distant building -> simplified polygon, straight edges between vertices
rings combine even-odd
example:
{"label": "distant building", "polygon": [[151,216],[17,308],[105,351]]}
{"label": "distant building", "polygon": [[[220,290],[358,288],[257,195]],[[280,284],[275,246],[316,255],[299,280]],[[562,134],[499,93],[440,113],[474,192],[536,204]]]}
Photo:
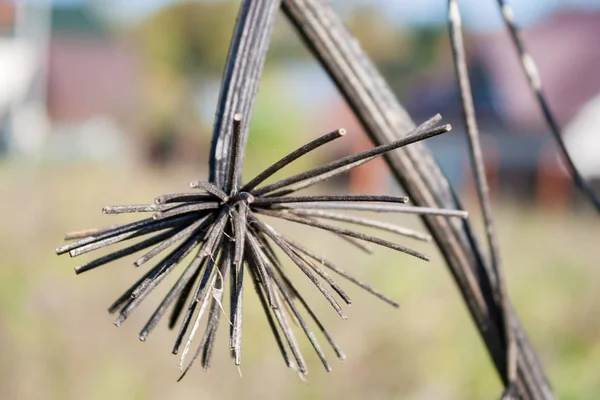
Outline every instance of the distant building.
{"label": "distant building", "polygon": [[[29,10],[24,1],[20,2],[0,2],[0,9],[0,155],[11,152],[32,153],[39,151],[43,138],[46,133],[45,127],[44,92],[45,83],[44,64],[46,51],[45,32],[47,25],[47,19],[43,9]],[[21,133],[17,133],[24,126],[29,126]]]}
{"label": "distant building", "polygon": [[4,146],[6,151],[19,155],[42,156],[54,158],[108,158],[116,156],[123,150],[123,130],[140,97],[140,67],[135,50],[121,39],[111,34],[105,22],[84,6],[44,8],[42,3],[17,2],[23,8],[9,7],[3,1],[0,5],[0,32],[6,32],[6,39],[0,41],[0,84],[4,90],[0,92],[0,117],[5,116]]}
{"label": "distant building", "polygon": [[52,126],[52,135],[47,150],[48,156],[62,158],[106,159],[119,158],[125,149],[125,129],[140,97],[140,80],[141,71],[136,52],[131,46],[120,38],[112,34],[104,22],[86,7],[75,7],[55,8],[52,12],[52,34],[50,42],[47,69],[47,101],[48,113]]}
{"label": "distant building", "polygon": [[[600,75],[598,66],[600,65],[600,48],[597,43],[600,36],[600,12],[586,12],[571,10],[563,10],[551,16],[532,28],[524,32],[524,39],[538,67],[546,96],[559,123],[564,126],[572,119],[585,103],[600,92]],[[480,36],[477,41],[476,51],[493,84],[498,100],[499,111],[515,128],[530,132],[538,132],[547,130],[540,112],[523,73],[515,50],[507,33],[500,32],[495,34]]]}
{"label": "distant building", "polygon": [[52,17],[53,25],[48,64],[48,103],[49,115],[53,122],[63,124],[76,123],[98,115],[122,116],[132,108],[139,96],[139,80],[140,71],[138,60],[131,46],[110,34],[102,21],[84,8],[53,9]]}
{"label": "distant building", "polygon": [[[566,9],[556,13],[524,33],[524,40],[536,63],[543,83],[543,89],[555,117],[563,129],[565,141],[569,142],[568,131],[575,131],[575,127],[568,129],[568,125],[591,99],[600,95],[600,77],[598,66],[600,62],[600,48],[596,44],[600,34],[600,12],[585,12]],[[503,32],[480,37],[477,42],[477,54],[485,68],[492,83],[500,116],[516,134],[531,136],[539,139],[536,147],[531,149],[531,158],[537,161],[535,186],[539,201],[549,202],[553,198],[563,198],[566,203],[573,192],[572,184],[559,160],[554,142],[550,138],[549,128],[543,118],[542,113],[529,87],[514,48],[507,33]],[[568,146],[576,163],[579,157],[584,159],[579,164],[590,175],[593,163],[584,161],[590,159],[589,154],[592,148],[596,149],[595,158],[600,160],[600,149],[597,134],[584,135],[580,131],[578,145]],[[512,153],[521,145],[516,143],[506,150]]]}
{"label": "distant building", "polygon": [[[545,203],[558,203],[564,205],[571,203],[575,192],[557,153],[555,145],[538,104],[527,82],[508,32],[503,30],[495,33],[468,37],[467,48],[469,71],[486,160],[492,182],[498,182],[497,192]],[[524,39],[540,71],[544,92],[559,123],[564,128],[590,99],[600,94],[600,47],[595,45],[600,35],[600,13],[562,10],[524,32]],[[415,86],[408,110],[420,120],[438,111],[460,132],[463,127],[458,86],[452,69],[439,67],[437,75],[429,76]],[[456,133],[431,140],[429,144],[445,169],[458,186],[472,185],[465,153],[459,158],[450,149],[466,149],[465,135]],[[578,149],[596,146],[598,135],[579,133],[579,146],[569,146],[576,161]],[[451,60],[437,60],[442,65],[451,65]],[[600,160],[600,148],[595,157]]]}
{"label": "distant building", "polygon": [[584,105],[575,117],[571,121],[565,129],[565,139],[567,148],[571,151],[574,156],[574,161],[583,176],[595,182],[600,190],[600,94],[599,94]]}

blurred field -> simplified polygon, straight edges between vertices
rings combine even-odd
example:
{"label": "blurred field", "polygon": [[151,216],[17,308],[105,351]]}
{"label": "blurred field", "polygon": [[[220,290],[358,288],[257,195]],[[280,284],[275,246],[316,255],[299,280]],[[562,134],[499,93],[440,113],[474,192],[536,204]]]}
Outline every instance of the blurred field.
{"label": "blurred field", "polygon": [[[349,319],[342,322],[310,286],[306,290],[349,357],[343,362],[336,362],[332,351],[327,352],[335,370],[326,374],[306,340],[301,340],[309,363],[309,384],[302,383],[293,372],[285,368],[251,290],[246,292],[242,377],[227,354],[225,319],[222,323],[212,369],[205,373],[198,364],[181,383],[177,383],[179,360],[169,353],[175,336],[162,323],[145,344],[136,335],[167,288],[165,284],[118,330],[105,310],[139,275],[125,260],[76,277],[71,269],[82,260],[54,256],[54,248],[61,243],[63,233],[74,229],[108,225],[121,219],[100,214],[102,205],[147,202],[159,193],[184,189],[189,180],[205,176],[203,171],[176,169],[157,171],[103,167],[0,167],[0,204],[3,212],[0,227],[0,398],[5,399],[225,399],[242,398],[285,399],[334,398],[355,399],[496,399],[501,390],[495,371],[434,245],[415,246],[433,255],[430,265],[381,249],[373,256],[362,256],[334,237],[306,235],[311,229],[295,231],[333,260],[355,272],[402,303],[397,311],[343,282],[355,302],[347,311]],[[497,214],[511,295],[560,399],[595,399],[600,391],[600,316],[600,279],[598,243],[600,224],[595,215],[551,214],[504,204]],[[409,216],[401,222],[418,227],[420,223]]]}

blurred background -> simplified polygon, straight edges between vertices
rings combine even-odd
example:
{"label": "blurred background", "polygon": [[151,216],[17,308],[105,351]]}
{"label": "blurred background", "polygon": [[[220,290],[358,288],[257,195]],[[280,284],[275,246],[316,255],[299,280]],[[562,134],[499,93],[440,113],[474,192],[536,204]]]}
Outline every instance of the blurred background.
{"label": "blurred background", "polygon": [[[298,230],[329,256],[402,303],[397,311],[350,287],[354,300],[347,321],[339,321],[319,298],[313,300],[349,357],[330,373],[323,371],[307,340],[303,342],[311,372],[305,385],[283,364],[253,294],[245,308],[244,361],[240,372],[228,357],[224,337],[218,340],[213,369],[205,373],[199,365],[179,384],[177,361],[169,352],[175,335],[162,324],[145,344],[136,339],[138,331],[162,297],[156,292],[120,330],[104,310],[140,273],[122,262],[76,277],[71,268],[82,263],[53,255],[65,231],[122,222],[99,212],[104,205],[150,202],[158,194],[184,190],[190,180],[206,178],[211,131],[222,72],[239,1],[112,0],[0,1],[0,257],[0,398],[5,399],[313,398],[384,399],[496,399],[501,389],[496,373],[434,244],[413,246],[432,255],[429,265],[381,249],[373,256],[360,255],[335,238]],[[597,239],[600,234],[598,218],[578,194],[557,157],[556,149],[522,72],[493,0],[462,0],[468,59],[510,294],[560,399],[595,399],[600,391],[600,302]],[[445,17],[447,5],[444,0],[329,0],[355,34],[417,122],[440,112],[455,130],[427,143],[479,225]],[[514,13],[540,71],[548,99],[564,131],[566,143],[582,173],[600,189],[600,46],[600,0],[513,0]],[[287,168],[285,174],[371,146],[368,140],[326,74],[305,49],[283,16],[279,15],[252,121],[245,168],[246,179],[308,140],[342,126],[350,132],[347,138]],[[320,190],[359,193],[398,192],[383,162],[373,162]],[[417,218],[399,216],[396,222],[424,230]]]}

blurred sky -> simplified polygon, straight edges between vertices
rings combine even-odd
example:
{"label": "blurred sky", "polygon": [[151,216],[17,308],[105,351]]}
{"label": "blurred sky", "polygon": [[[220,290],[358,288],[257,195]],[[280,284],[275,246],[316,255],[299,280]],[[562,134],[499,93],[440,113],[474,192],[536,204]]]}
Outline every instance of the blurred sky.
{"label": "blurred sky", "polygon": [[[341,8],[352,5],[363,4],[377,4],[394,21],[404,24],[438,24],[444,22],[446,11],[446,0],[328,0],[335,6]],[[518,22],[523,25],[528,25],[561,7],[570,7],[586,9],[600,9],[600,0],[513,0],[511,3],[514,9]],[[181,0],[133,0],[129,1],[115,0],[88,0],[106,11],[113,17],[127,23],[136,21],[168,3],[176,2]],[[500,26],[500,19],[495,0],[461,0],[459,3],[463,9],[465,23],[475,30],[493,30]],[[54,0],[54,4],[77,4],[87,1],[85,0]],[[201,1],[220,1],[218,0],[197,0]],[[50,0],[33,0],[37,1],[52,1]]]}

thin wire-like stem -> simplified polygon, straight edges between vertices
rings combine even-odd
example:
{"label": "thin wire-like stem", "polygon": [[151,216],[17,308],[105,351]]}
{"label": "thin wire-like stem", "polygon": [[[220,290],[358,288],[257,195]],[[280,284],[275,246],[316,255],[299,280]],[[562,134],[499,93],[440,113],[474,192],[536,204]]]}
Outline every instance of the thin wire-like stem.
{"label": "thin wire-like stem", "polygon": [[[284,267],[281,261],[277,255],[274,248],[269,241],[268,236],[258,230],[253,230],[256,237],[259,238],[263,252],[263,254],[267,256],[267,260],[265,265],[269,263],[279,272],[283,275]],[[296,319],[286,302],[283,302],[285,309],[288,313],[296,325],[298,326],[301,324]],[[292,290],[286,286],[283,288],[288,291],[289,296],[292,298],[294,297],[293,293],[289,290]]]}
{"label": "thin wire-like stem", "polygon": [[139,335],[140,341],[145,341],[150,332],[152,331],[176,297],[180,295],[190,282],[194,282],[194,278],[201,269],[206,259],[206,257],[196,256],[191,262],[167,294],[144,327],[143,328]]}
{"label": "thin wire-like stem", "polygon": [[325,134],[301,147],[289,154],[270,166],[242,187],[239,191],[248,192],[252,190],[278,171],[299,158],[321,146],[341,137],[345,135],[346,131],[343,129],[339,129],[326,134]]}
{"label": "thin wire-like stem", "polygon": [[463,210],[444,209],[440,209],[428,207],[420,207],[391,204],[357,204],[337,202],[319,204],[318,208],[311,204],[304,204],[300,203],[296,204],[276,205],[272,206],[273,209],[287,209],[294,210],[301,209],[312,210],[310,209],[319,210],[327,209],[336,210],[350,210],[376,212],[387,212],[422,215],[432,216],[455,217],[465,219],[468,217],[468,212]]}
{"label": "thin wire-like stem", "polygon": [[290,258],[318,289],[342,319],[347,319],[340,306],[331,294],[311,272],[309,267],[307,267],[302,259],[296,255],[290,247],[281,239],[279,234],[270,226],[250,215],[251,222],[254,227],[268,236],[277,246],[281,248],[286,255]]}
{"label": "thin wire-like stem", "polygon": [[277,197],[261,197],[255,198],[253,204],[257,206],[266,206],[275,204],[292,203],[310,203],[333,202],[373,202],[396,203],[408,203],[408,198],[403,196],[369,195],[315,195],[313,196]]}
{"label": "thin wire-like stem", "polygon": [[[234,114],[239,113],[243,116],[240,132],[239,142],[242,150],[238,153],[242,156],[247,139],[247,133],[254,102],[258,88],[276,14],[280,6],[280,0],[242,0],[227,59],[223,76],[215,120],[211,147],[209,169],[210,173],[209,180],[217,186],[225,189],[231,187],[227,181],[230,176],[232,143],[233,139],[233,127],[232,122]],[[239,164],[244,161],[240,157]]]}
{"label": "thin wire-like stem", "polygon": [[480,140],[480,136],[478,127],[468,73],[462,31],[461,16],[457,0],[448,0],[449,32],[453,55],[454,64],[460,91],[464,119],[466,127],[469,146],[469,151],[478,198],[480,202],[491,263],[496,273],[496,301],[503,310],[502,315],[504,334],[507,345],[507,367],[508,387],[515,384],[517,369],[517,349],[511,324],[508,318],[509,305],[505,286],[500,265],[501,263],[499,247],[493,215]]}
{"label": "thin wire-like stem", "polygon": [[204,232],[199,232],[189,238],[162,259],[156,266],[151,269],[152,273],[144,282],[135,289],[131,295],[132,299],[133,299],[147,295],[155,286],[171,272],[173,268],[193,250],[197,245],[205,240],[206,236]]}
{"label": "thin wire-like stem", "polygon": [[323,223],[319,221],[309,219],[300,217],[287,213],[258,209],[259,213],[277,218],[283,219],[302,224],[353,237],[380,245],[416,257],[425,261],[429,261],[431,259],[426,255],[416,251],[380,238],[375,237],[361,233]]}
{"label": "thin wire-like stem", "polygon": [[117,226],[85,237],[73,242],[71,242],[59,247],[55,250],[58,255],[63,254],[79,247],[124,233],[130,232],[151,226],[158,226],[160,230],[163,227],[167,227],[189,220],[187,219],[172,219],[160,225],[155,225],[155,221],[151,218],[138,221]]}
{"label": "thin wire-like stem", "polygon": [[205,191],[215,196],[224,202],[228,202],[228,195],[222,190],[213,184],[205,181],[198,180],[190,182],[190,187],[196,189],[200,189]]}
{"label": "thin wire-like stem", "polygon": [[263,254],[258,239],[249,231],[246,235],[246,240],[248,244],[248,249],[255,268],[258,273],[258,277],[263,286],[270,307],[276,307],[274,299],[275,295],[270,279],[266,272],[265,261],[267,261],[267,256]]}
{"label": "thin wire-like stem", "polygon": [[264,194],[287,186],[328,172],[352,163],[365,159],[381,155],[395,149],[433,137],[451,131],[451,125],[445,125],[440,127],[432,129],[422,133],[412,133],[406,137],[385,145],[378,146],[368,150],[352,155],[343,158],[323,165],[263,187],[253,190],[252,194],[256,196]]}
{"label": "thin wire-like stem", "polygon": [[[89,252],[127,240],[141,235],[140,231],[131,231],[97,241],[87,244],[69,251],[70,257],[76,257]],[[150,233],[156,230],[151,230],[144,233]]]}
{"label": "thin wire-like stem", "polygon": [[278,273],[269,265],[267,267],[272,279],[275,283],[287,304],[312,345],[325,368],[329,372],[331,371],[331,367],[328,362],[321,347],[320,346],[314,334],[302,316],[295,304],[287,289],[288,288],[280,278]]}
{"label": "thin wire-like stem", "polygon": [[283,274],[281,269],[279,269],[280,275],[284,281],[286,285],[290,290],[291,294],[301,303],[310,316],[321,331],[335,352],[337,357],[343,361],[347,357],[341,348],[336,342],[331,334],[326,328],[317,316],[313,310],[305,299],[300,293],[291,280],[284,274]]}
{"label": "thin wire-like stem", "polygon": [[[200,281],[195,295],[192,299],[193,303],[200,305],[200,307],[189,335],[184,346],[180,359],[180,368],[182,369],[185,362],[185,359],[190,349],[204,313],[208,304],[208,295],[213,285],[216,278],[216,274],[214,274],[217,262],[215,259],[209,258],[205,267],[202,273]],[[194,357],[184,371],[184,374],[194,362],[196,357]]]}
{"label": "thin wire-like stem", "polygon": [[113,314],[117,312],[124,305],[131,299],[133,293],[143,282],[151,277],[155,273],[154,269],[150,269],[137,281],[109,306],[108,310],[109,314]]}
{"label": "thin wire-like stem", "polygon": [[197,213],[211,210],[215,210],[219,208],[219,203],[215,202],[207,202],[205,203],[184,203],[179,205],[159,212],[153,215],[153,220],[162,220],[166,219],[180,215],[184,215],[193,213]]}
{"label": "thin wire-like stem", "polygon": [[543,91],[541,78],[537,67],[533,58],[526,48],[520,30],[514,22],[514,14],[512,9],[506,0],[497,0],[502,16],[515,48],[518,54],[522,68],[527,78],[529,85],[532,90],[552,135],[557,144],[561,155],[575,183],[589,200],[598,212],[600,212],[600,200],[589,181],[584,178],[578,170],[573,160],[570,155],[562,137],[561,129],[551,109],[548,101]]}
{"label": "thin wire-like stem", "polygon": [[223,251],[223,260],[219,263],[218,272],[215,277],[212,289],[213,295],[209,312],[207,324],[204,334],[193,357],[179,379],[183,378],[189,369],[194,363],[202,352],[202,365],[205,370],[209,368],[212,351],[214,345],[215,335],[221,316],[221,307],[223,295],[224,280],[227,279],[231,265],[228,251]]}
{"label": "thin wire-like stem", "polygon": [[358,239],[344,235],[338,234],[336,234],[337,237],[346,242],[359,249],[367,254],[373,254],[374,252],[374,248],[368,243],[362,241]]}
{"label": "thin wire-like stem", "polygon": [[161,211],[161,206],[154,204],[140,204],[136,205],[120,205],[106,206],[101,209],[104,214],[120,214],[127,213],[148,212],[152,212]]}
{"label": "thin wire-like stem", "polygon": [[[334,177],[342,174],[348,171],[372,160],[379,156],[373,156],[346,165],[318,175],[313,177],[288,186],[283,190],[266,194],[267,197],[281,197],[323,182]],[[442,118],[440,114],[436,114],[431,118],[420,125],[415,129],[413,134],[420,134],[432,128],[441,121]]]}
{"label": "thin wire-like stem", "polygon": [[[182,219],[157,222],[149,223],[140,229],[134,230],[127,229],[126,232],[115,235],[109,235],[108,233],[104,235],[98,235],[98,237],[103,236],[108,236],[100,240],[96,240],[84,245],[75,248],[69,251],[70,257],[75,257],[89,252],[95,250],[130,239],[141,236],[178,225],[180,226],[185,226],[185,222],[191,222],[189,219]],[[81,242],[86,241],[83,238]],[[116,228],[114,232],[118,231]]]}
{"label": "thin wire-like stem", "polygon": [[234,266],[236,273],[236,279],[235,286],[236,284],[235,296],[236,294],[234,311],[232,319],[232,328],[230,342],[230,348],[236,365],[240,365],[241,363],[242,326],[243,304],[243,291],[244,265],[241,263]]}
{"label": "thin wire-like stem", "polygon": [[100,234],[109,231],[120,226],[115,224],[108,227],[102,228],[92,228],[73,231],[67,232],[64,236],[65,241],[85,238],[86,237]]}
{"label": "thin wire-like stem", "polygon": [[241,165],[243,140],[242,139],[242,115],[236,113],[233,117],[233,129],[230,164],[229,169],[229,176],[226,185],[226,192],[231,194],[234,188],[237,188],[241,173]]}
{"label": "thin wire-like stem", "polygon": [[[282,311],[284,307],[282,305],[281,295],[278,292],[275,297],[276,307],[273,311],[285,337],[288,344],[297,363],[299,372],[302,374],[308,373],[308,369],[305,361],[299,348],[297,341],[284,312]],[[281,287],[277,286],[281,289]]]}
{"label": "thin wire-like stem", "polygon": [[75,268],[76,275],[90,270],[135,253],[168,239],[177,233],[177,229],[172,229],[165,232],[146,239],[135,244],[111,253],[93,260]]}
{"label": "thin wire-like stem", "polygon": [[325,173],[320,174],[308,179],[303,180],[294,184],[288,186],[284,189],[273,192],[267,193],[263,196],[268,197],[282,197],[315,185],[323,182],[334,177],[345,173],[350,170],[368,162],[377,157],[376,156],[357,161]]}
{"label": "thin wire-like stem", "polygon": [[165,240],[145,254],[143,255],[134,262],[134,266],[138,267],[142,265],[150,260],[163,251],[177,242],[184,239],[189,237],[199,230],[207,226],[211,221],[211,215],[207,215],[209,216],[204,217],[193,223],[184,229],[181,230],[176,234]]}
{"label": "thin wire-like stem", "polygon": [[330,286],[342,299],[345,303],[349,305],[352,303],[350,298],[332,278],[323,270],[311,260],[303,254],[292,249],[296,255],[298,257],[307,265],[319,276],[326,282],[330,285]]}
{"label": "thin wire-like stem", "polygon": [[250,273],[255,291],[258,297],[272,333],[275,339],[282,356],[286,364],[290,368],[294,368],[295,366],[289,355],[277,326],[271,309],[276,307],[276,301],[273,295],[273,306],[270,305],[267,296],[266,291],[261,284],[261,280],[257,275],[257,271],[251,268]]}
{"label": "thin wire-like stem", "polygon": [[202,270],[202,265],[198,268],[197,268],[194,274],[187,282],[183,288],[180,292],[170,315],[169,320],[168,327],[171,331],[175,326],[189,298],[195,283],[197,280],[201,270]]}
{"label": "thin wire-like stem", "polygon": [[393,224],[356,216],[329,212],[321,210],[299,209],[288,211],[297,215],[304,216],[328,219],[342,222],[346,222],[358,225],[379,229],[423,241],[431,241],[431,235],[425,234]]}
{"label": "thin wire-like stem", "polygon": [[[179,352],[180,346],[187,331],[197,305],[198,292],[208,283],[208,280],[212,271],[207,271],[210,263],[211,268],[214,263],[214,257],[210,257],[209,260],[210,260],[204,268],[197,286],[197,289],[193,292],[192,299],[185,314],[182,322],[172,350],[172,354],[176,354]],[[198,257],[204,257],[215,252],[215,244],[220,242],[223,236],[222,225],[214,223],[207,235],[207,239],[204,243],[198,254]],[[220,220],[225,218],[219,216]]]}
{"label": "thin wire-like stem", "polygon": [[243,263],[245,241],[246,239],[247,219],[248,209],[245,204],[239,204],[238,210],[234,209],[230,211],[233,215],[232,219],[234,231],[234,236],[235,242],[233,263],[237,265]]}
{"label": "thin wire-like stem", "polygon": [[[223,271],[223,262],[229,262],[229,259],[225,253],[220,251],[224,236],[223,231],[224,223],[218,223],[214,225],[211,235],[217,239],[211,240],[207,240],[206,245],[210,250],[201,249],[200,254],[211,255],[208,259],[206,266],[202,274],[195,293],[190,304],[190,309],[186,315],[188,323],[184,327],[183,325],[173,350],[173,354],[177,354],[183,335],[187,329],[196,305],[199,304],[200,308],[181,355],[180,362],[180,368],[182,368],[186,357],[189,351],[203,315],[206,309],[208,302],[207,298],[209,293],[215,285],[218,275],[213,272],[217,270]],[[186,372],[194,362],[197,357],[198,351],[187,367]],[[220,221],[227,221],[223,217]]]}
{"label": "thin wire-like stem", "polygon": [[134,309],[138,307],[141,303],[152,291],[172,270],[181,260],[187,256],[202,239],[203,235],[197,235],[189,239],[180,245],[162,260],[157,266],[152,269],[152,273],[137,286],[132,292],[129,300],[121,310],[119,316],[114,323],[116,326],[120,326],[127,318]]}
{"label": "thin wire-like stem", "polygon": [[312,258],[326,267],[353,283],[387,303],[395,307],[399,307],[398,303],[386,296],[369,285],[357,279],[323,257],[316,254],[292,239],[286,238],[285,240],[294,248]]}
{"label": "thin wire-like stem", "polygon": [[[261,238],[265,250],[264,254],[266,255],[269,263],[274,267],[274,271],[278,273],[283,280],[285,284],[286,289],[290,298],[295,298],[300,294],[298,290],[284,272],[284,268],[281,262],[277,257],[273,249],[270,245],[266,238]],[[321,325],[311,308],[310,310],[305,301],[302,301],[302,303],[318,325]],[[332,339],[330,342],[338,355],[341,359],[343,357],[343,353]],[[292,240],[285,237],[281,237],[288,243]],[[300,325],[299,321],[295,321],[297,325]],[[329,342],[329,334],[326,334]],[[290,313],[293,312],[288,307]],[[294,317],[293,313],[291,317]]]}
{"label": "thin wire-like stem", "polygon": [[173,203],[183,202],[187,202],[196,201],[194,202],[214,200],[214,197],[211,195],[200,194],[192,192],[193,193],[175,193],[162,195],[155,198],[155,204],[159,205]]}
{"label": "thin wire-like stem", "polygon": [[207,240],[207,243],[200,252],[204,255],[212,257],[218,246],[216,246],[220,241],[225,232],[225,228],[228,222],[227,217],[228,210],[226,208],[222,208],[219,215],[216,220],[212,227],[212,231]]}

